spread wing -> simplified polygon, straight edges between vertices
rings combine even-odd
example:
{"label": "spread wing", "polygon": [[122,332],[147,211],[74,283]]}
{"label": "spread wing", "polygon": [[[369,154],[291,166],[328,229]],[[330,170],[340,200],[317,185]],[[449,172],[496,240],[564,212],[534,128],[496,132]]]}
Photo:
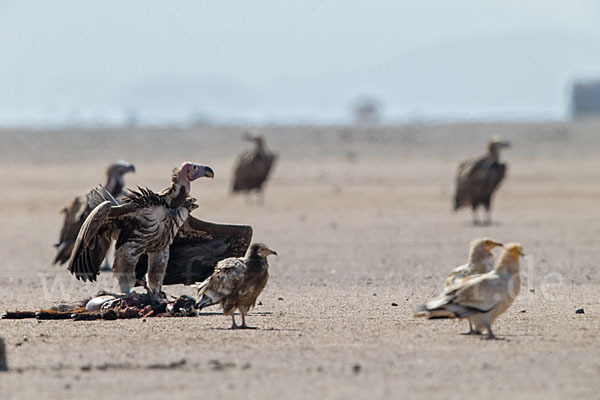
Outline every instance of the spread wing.
{"label": "spread wing", "polygon": [[[242,257],[250,244],[253,232],[250,226],[211,223],[189,216],[185,223],[181,228],[170,247],[168,267],[163,281],[163,285],[178,284],[183,284],[187,285],[204,281],[213,273],[218,262],[228,257]],[[147,271],[147,257],[142,256],[136,267],[136,275],[137,279],[143,279]]]}
{"label": "spread wing", "polygon": [[83,223],[76,239],[68,264],[68,270],[78,278],[84,281],[95,281],[102,263],[105,257],[111,242],[112,231],[117,227],[114,223],[116,219],[133,211],[135,206],[131,204],[120,205],[104,188],[92,190],[88,196],[88,202],[90,206],[95,205],[102,198],[106,199],[94,207]]}
{"label": "spread wing", "polygon": [[232,294],[243,282],[246,270],[246,266],[242,258],[227,258],[217,263],[213,273],[210,277],[200,284],[198,291],[199,300],[196,306],[200,309],[218,303],[223,299]]}
{"label": "spread wing", "polygon": [[105,229],[105,224],[110,213],[111,203],[106,201],[95,208],[85,220],[78,234],[68,265],[68,270],[75,275],[78,279],[94,281],[99,272],[99,268],[106,254],[110,245],[111,233],[110,229]]}

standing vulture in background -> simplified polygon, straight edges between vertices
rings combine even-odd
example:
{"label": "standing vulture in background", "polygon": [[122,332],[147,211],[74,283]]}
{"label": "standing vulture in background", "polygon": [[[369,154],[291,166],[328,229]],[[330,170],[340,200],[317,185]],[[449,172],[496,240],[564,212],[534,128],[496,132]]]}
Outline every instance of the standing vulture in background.
{"label": "standing vulture in background", "polygon": [[[60,234],[59,241],[55,246],[57,249],[57,254],[54,260],[54,264],[58,263],[63,264],[69,260],[78,233],[85,220],[92,210],[89,206],[85,195],[75,197],[70,207],[64,207],[61,211],[64,215],[64,220]],[[124,184],[123,176],[129,172],[135,172],[135,166],[125,161],[117,161],[109,166],[106,171],[107,179],[105,187],[108,192],[114,197],[118,197],[122,195]]]}
{"label": "standing vulture in background", "polygon": [[488,226],[491,222],[491,216],[490,212],[492,195],[505,177],[507,166],[499,161],[500,149],[510,147],[510,143],[502,141],[495,136],[488,144],[488,153],[481,157],[465,161],[459,165],[456,177],[456,190],[454,198],[454,211],[466,206],[471,206],[473,211],[473,224],[478,225],[480,222],[477,212],[477,208],[482,204],[486,211],[486,218],[483,223]]}
{"label": "standing vulture in background", "polygon": [[254,149],[244,152],[239,158],[234,171],[234,177],[232,185],[232,193],[245,191],[249,193],[254,190],[261,195],[261,202],[264,200],[263,195],[263,186],[268,178],[277,156],[276,154],[268,150],[266,146],[264,136],[259,134],[250,134],[248,133],[243,136],[245,140],[253,141],[255,145]]}

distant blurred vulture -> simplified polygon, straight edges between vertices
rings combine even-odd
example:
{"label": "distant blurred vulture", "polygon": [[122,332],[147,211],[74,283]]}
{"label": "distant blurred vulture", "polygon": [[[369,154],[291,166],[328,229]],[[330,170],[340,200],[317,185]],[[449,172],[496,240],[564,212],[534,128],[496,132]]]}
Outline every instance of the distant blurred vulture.
{"label": "distant blurred vulture", "polygon": [[[59,241],[55,246],[57,249],[57,254],[54,260],[55,265],[57,263],[63,264],[68,261],[78,233],[85,220],[91,211],[85,195],[82,195],[75,198],[70,206],[62,209],[61,211],[64,215],[64,222],[60,234]],[[135,166],[125,161],[117,161],[109,166],[106,171],[107,181],[104,187],[108,190],[113,197],[118,197],[122,195],[124,184],[123,176],[129,172],[135,172]]]}
{"label": "distant blurred vulture", "polygon": [[488,153],[481,157],[465,161],[460,164],[457,171],[456,180],[456,190],[454,198],[454,211],[466,206],[471,206],[473,213],[473,224],[477,225],[481,223],[477,213],[477,209],[481,204],[486,209],[486,218],[482,223],[486,225],[491,224],[491,199],[494,193],[504,178],[506,173],[507,166],[499,161],[500,149],[510,147],[510,143],[503,141],[496,137],[488,142]]}
{"label": "distant blurred vulture", "polygon": [[267,180],[274,164],[278,156],[267,149],[263,135],[246,133],[243,137],[246,140],[253,141],[255,145],[254,149],[244,152],[239,158],[234,171],[234,177],[232,185],[232,193],[245,191],[249,193],[254,190],[256,193],[261,195],[261,203],[263,199],[262,194],[263,186]]}

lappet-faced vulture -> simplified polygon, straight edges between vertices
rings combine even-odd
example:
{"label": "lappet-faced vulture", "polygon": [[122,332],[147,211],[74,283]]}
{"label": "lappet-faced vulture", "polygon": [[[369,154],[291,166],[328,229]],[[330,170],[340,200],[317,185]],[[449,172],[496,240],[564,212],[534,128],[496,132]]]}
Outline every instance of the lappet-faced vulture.
{"label": "lappet-faced vulture", "polygon": [[501,140],[497,138],[493,138],[488,144],[488,150],[487,154],[481,157],[465,161],[459,165],[456,176],[456,189],[454,199],[454,211],[466,206],[471,206],[473,213],[473,223],[477,225],[480,221],[477,212],[478,207],[482,204],[486,211],[486,218],[483,223],[487,225],[491,223],[491,206],[492,196],[504,178],[506,173],[507,166],[499,161],[500,150],[504,148],[510,147],[510,143]]}
{"label": "lappet-faced vulture", "polygon": [[[63,208],[64,220],[60,233],[59,241],[55,246],[57,249],[57,254],[54,260],[55,265],[57,263],[63,264],[69,260],[78,233],[85,220],[91,211],[85,195],[82,195],[75,198],[70,206]],[[135,166],[125,161],[117,161],[109,166],[106,171],[107,179],[105,186],[106,190],[116,199],[122,195],[124,184],[124,175],[129,172],[135,172]]]}
{"label": "lappet-faced vulture", "polygon": [[264,135],[247,133],[242,137],[246,140],[253,141],[255,145],[254,149],[244,152],[239,158],[234,170],[232,189],[232,193],[241,192],[248,192],[255,191],[262,196],[263,187],[269,177],[274,164],[278,156],[266,147]]}
{"label": "lappet-faced vulture", "polygon": [[[199,297],[196,307],[200,310],[213,304],[221,304],[224,314],[232,317],[232,329],[243,328],[248,328],[245,321],[245,316],[254,305],[258,297],[264,288],[268,280],[268,270],[267,255],[277,255],[277,253],[262,243],[255,243],[249,248],[246,258],[228,258],[221,261],[217,264],[212,275],[199,285],[198,293]],[[241,312],[242,318],[242,324],[238,326],[235,320],[234,313],[237,308]]]}
{"label": "lappet-faced vulture", "polygon": [[119,283],[122,292],[128,293],[135,284],[137,278],[145,277],[148,286],[155,294],[159,293],[163,284],[199,282],[211,274],[217,261],[223,258],[244,254],[251,240],[252,230],[250,226],[213,224],[193,218],[189,213],[198,207],[194,198],[189,197],[191,182],[199,177],[215,177],[211,168],[186,161],[180,167],[174,170],[171,186],[158,194],[146,188],[131,191],[118,202],[103,188],[93,190],[89,196],[90,205],[95,206],[80,230],[67,268],[79,279],[95,281],[100,266],[112,239],[116,240],[113,272]]}

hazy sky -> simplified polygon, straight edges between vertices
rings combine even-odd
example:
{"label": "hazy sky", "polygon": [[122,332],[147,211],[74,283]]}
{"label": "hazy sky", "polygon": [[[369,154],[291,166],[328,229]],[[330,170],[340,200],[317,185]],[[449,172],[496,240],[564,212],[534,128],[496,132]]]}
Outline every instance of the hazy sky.
{"label": "hazy sky", "polygon": [[343,121],[349,117],[349,106],[356,95],[369,94],[381,99],[386,119],[450,118],[499,119],[526,118],[565,118],[568,114],[568,90],[573,79],[600,77],[600,2],[595,0],[435,0],[345,1],[341,0],[167,1],[52,1],[0,0],[0,124],[57,122],[67,120],[95,122],[122,120],[130,111],[149,122],[175,121],[198,113],[219,120],[253,121]]}

